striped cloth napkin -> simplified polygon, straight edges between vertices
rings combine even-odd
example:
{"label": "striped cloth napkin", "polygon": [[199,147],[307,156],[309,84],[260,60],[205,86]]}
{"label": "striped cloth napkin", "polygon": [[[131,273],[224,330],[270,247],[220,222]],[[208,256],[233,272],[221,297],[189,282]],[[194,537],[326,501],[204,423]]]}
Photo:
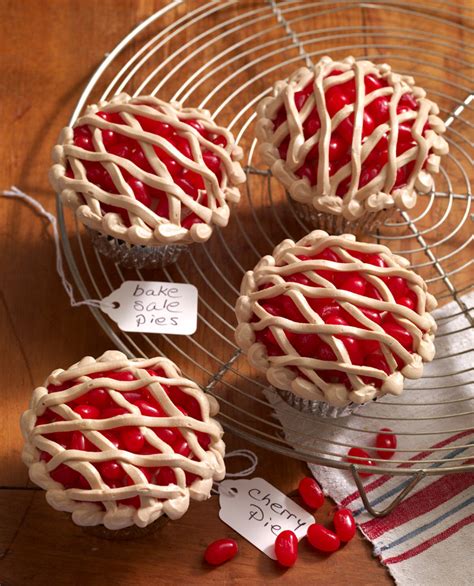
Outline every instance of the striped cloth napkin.
{"label": "striped cloth napkin", "polygon": [[[439,461],[427,463],[427,467],[433,469],[474,462],[474,435],[472,365],[474,346],[474,332],[454,301],[435,312],[439,328],[436,340],[437,360],[425,366],[423,381],[407,381],[405,393],[400,398],[385,397],[350,417],[328,425],[318,420],[317,429],[308,415],[302,416],[289,406],[273,391],[267,389],[265,393],[285,431],[286,439],[300,451],[304,447],[330,452],[332,458],[340,460],[346,454],[350,445],[370,445],[370,436],[363,429],[374,431],[374,423],[370,416],[387,417],[380,421],[380,427],[388,427],[398,431],[398,450],[414,450],[413,446],[423,451],[400,452],[401,468],[413,468],[427,459]],[[474,565],[473,558],[474,534],[472,526],[474,519],[474,474],[467,472],[428,476],[386,517],[374,518],[366,512],[350,472],[309,463],[310,469],[328,495],[340,505],[352,510],[360,530],[374,546],[374,553],[389,570],[397,584],[423,586],[458,586],[474,584]],[[411,480],[409,476],[373,475],[364,479],[364,486],[372,506],[377,510],[385,508]],[[463,298],[468,308],[474,307],[474,293]],[[413,438],[403,432],[422,434]]]}

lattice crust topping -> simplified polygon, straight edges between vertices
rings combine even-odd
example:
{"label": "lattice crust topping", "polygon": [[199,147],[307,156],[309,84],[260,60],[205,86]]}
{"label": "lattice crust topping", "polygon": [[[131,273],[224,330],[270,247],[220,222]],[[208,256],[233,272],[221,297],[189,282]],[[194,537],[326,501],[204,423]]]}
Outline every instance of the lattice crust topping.
{"label": "lattice crust topping", "polygon": [[436,323],[429,312],[438,304],[429,292],[423,279],[407,268],[408,260],[394,254],[385,246],[358,242],[353,235],[329,236],[325,231],[315,230],[297,243],[286,239],[244,276],[236,309],[239,324],[236,331],[236,342],[246,353],[251,364],[266,374],[268,381],[274,386],[311,400],[323,400],[335,406],[343,406],[351,402],[361,404],[388,393],[398,395],[403,391],[403,377],[416,378],[422,376],[422,362],[433,360]]}
{"label": "lattice crust topping", "polygon": [[196,384],[182,376],[174,364],[166,358],[138,359],[129,360],[122,352],[108,351],[97,359],[86,357],[66,370],[58,369],[49,376],[44,386],[35,389],[29,409],[22,415],[21,426],[25,441],[23,460],[28,466],[31,480],[46,490],[46,499],[55,509],[71,512],[73,521],[79,525],[103,525],[114,530],[134,525],[145,527],[164,514],[173,519],[181,517],[188,510],[190,498],[201,500],[209,498],[213,481],[225,476],[223,432],[220,424],[211,417],[218,412],[217,401],[200,390]]}
{"label": "lattice crust topping", "polygon": [[337,63],[326,56],[311,70],[302,67],[286,80],[275,83],[272,96],[264,98],[259,105],[256,131],[263,159],[271,168],[273,175],[281,181],[295,200],[312,206],[319,211],[342,215],[349,220],[358,219],[365,213],[397,206],[401,209],[411,209],[416,204],[416,190],[427,193],[433,186],[433,174],[439,171],[440,156],[449,152],[448,143],[441,135],[445,130],[437,105],[426,98],[426,91],[414,85],[413,77],[396,74],[387,64],[377,65],[369,61],[357,61],[351,56]]}
{"label": "lattice crust topping", "polygon": [[65,204],[73,208],[79,220],[95,230],[138,245],[156,245],[173,242],[185,243],[206,241],[212,233],[213,225],[226,226],[229,219],[229,203],[237,203],[241,197],[236,185],[245,182],[245,175],[238,161],[242,158],[242,151],[228,130],[215,124],[207,110],[183,107],[178,103],[167,103],[155,97],[143,96],[133,98],[121,93],[109,101],[89,106],[73,127],[64,128],[53,151],[53,165],[50,172],[50,180]]}

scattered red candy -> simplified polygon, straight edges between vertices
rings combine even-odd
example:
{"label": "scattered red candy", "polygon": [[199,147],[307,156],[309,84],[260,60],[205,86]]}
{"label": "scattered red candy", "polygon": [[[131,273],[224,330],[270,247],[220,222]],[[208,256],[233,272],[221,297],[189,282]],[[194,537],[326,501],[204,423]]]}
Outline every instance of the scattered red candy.
{"label": "scattered red candy", "polygon": [[320,551],[327,553],[332,553],[338,550],[340,546],[340,538],[332,531],[319,524],[316,523],[309,526],[307,533],[308,540],[312,547]]}
{"label": "scattered red candy", "polygon": [[298,539],[294,532],[290,530],[286,530],[279,533],[275,541],[275,552],[278,563],[284,567],[292,567],[296,562],[298,554]]}
{"label": "scattered red candy", "polygon": [[313,509],[317,509],[321,507],[324,503],[324,496],[323,492],[321,488],[315,479],[310,477],[304,477],[300,482],[298,487],[299,493],[302,499],[307,506]]}
{"label": "scattered red candy", "polygon": [[213,566],[218,566],[234,558],[238,552],[238,543],[233,539],[226,538],[217,540],[208,545],[204,554],[204,558],[207,563]]}
{"label": "scattered red candy", "polygon": [[[366,466],[375,466],[374,462],[372,461],[368,452],[361,448],[354,447],[349,450],[348,454],[347,461],[351,463]],[[369,472],[359,472],[360,477],[367,477],[373,474]]]}
{"label": "scattered red candy", "polygon": [[333,520],[334,525],[338,538],[343,542],[347,542],[351,540],[354,536],[356,532],[356,525],[352,513],[349,509],[339,509],[335,514]]}
{"label": "scattered red candy", "polygon": [[382,428],[376,437],[376,447],[377,455],[382,459],[388,460],[392,458],[397,447],[397,438],[390,428]]}

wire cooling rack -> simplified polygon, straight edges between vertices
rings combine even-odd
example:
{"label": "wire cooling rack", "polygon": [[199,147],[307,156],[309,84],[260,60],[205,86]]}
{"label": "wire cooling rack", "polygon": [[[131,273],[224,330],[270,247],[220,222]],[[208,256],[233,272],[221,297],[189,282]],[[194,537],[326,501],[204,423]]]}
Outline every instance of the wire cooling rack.
{"label": "wire cooling rack", "polygon": [[[83,230],[58,201],[58,211],[65,254],[76,283],[84,298],[103,298],[127,279],[165,280],[192,283],[200,289],[199,331],[192,337],[123,333],[99,310],[91,308],[97,320],[118,348],[132,356],[167,355],[221,403],[220,421],[230,431],[261,446],[300,459],[352,471],[368,511],[377,515],[388,513],[425,475],[464,472],[474,467],[467,454],[473,395],[466,395],[466,385],[472,382],[472,368],[459,368],[459,357],[473,351],[472,347],[450,352],[451,343],[473,326],[471,308],[463,299],[472,287],[472,198],[469,180],[472,169],[473,94],[471,89],[473,49],[468,43],[473,30],[459,22],[472,23],[474,14],[466,8],[461,21],[459,4],[452,2],[356,2],[344,0],[331,2],[267,1],[171,2],[139,25],[109,53],[88,83],[71,118],[72,124],[87,104],[123,91],[133,94],[150,94],[210,109],[217,121],[233,131],[246,154],[247,185],[242,188],[242,200],[227,229],[217,231],[207,245],[195,245],[174,265],[158,271],[129,271],[98,255]],[[396,71],[415,75],[417,81],[439,105],[446,123],[450,154],[445,158],[433,192],[420,197],[417,207],[383,226],[376,234],[366,236],[388,245],[395,252],[406,255],[442,305],[451,301],[448,313],[440,322],[439,339],[444,338],[444,352],[435,359],[444,367],[405,391],[412,394],[403,404],[402,415],[394,419],[389,410],[399,404],[392,398],[373,404],[369,416],[362,411],[348,418],[315,422],[310,445],[301,430],[309,415],[295,413],[294,422],[284,431],[265,397],[265,378],[251,369],[234,342],[235,315],[233,310],[243,274],[285,237],[299,238],[310,229],[296,217],[286,203],[284,191],[257,159],[254,138],[255,104],[269,92],[274,81],[288,76],[295,68],[315,62],[326,53],[336,59],[351,55],[380,62],[389,61]],[[375,511],[368,501],[358,473],[367,469],[345,463],[343,456],[352,445],[370,445],[376,432],[387,425],[410,447],[398,450],[393,460],[374,459],[373,473],[411,476],[402,493],[383,511]],[[412,458],[426,445],[426,422],[439,423],[442,430],[429,439],[436,446],[422,462]],[[446,437],[464,437],[454,455]],[[354,433],[355,440],[340,439]]]}

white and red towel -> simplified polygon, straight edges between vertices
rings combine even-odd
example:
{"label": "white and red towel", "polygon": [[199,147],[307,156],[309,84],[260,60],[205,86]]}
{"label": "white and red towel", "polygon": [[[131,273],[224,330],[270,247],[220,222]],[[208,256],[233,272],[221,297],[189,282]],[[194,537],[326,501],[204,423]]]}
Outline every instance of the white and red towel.
{"label": "white and red towel", "polygon": [[[392,428],[399,433],[398,446],[401,461],[398,468],[412,468],[427,460],[426,467],[434,471],[463,463],[474,463],[474,401],[473,384],[474,332],[454,301],[435,313],[439,326],[436,342],[438,360],[426,366],[423,380],[407,382],[406,388],[410,390],[397,399],[386,397],[374,405],[369,405],[351,418],[318,424],[316,429],[309,415],[301,416],[279,398],[273,391],[265,392],[284,428],[287,440],[301,450],[303,446],[329,452],[334,459],[342,459],[351,445],[370,445],[371,437],[365,430],[374,430],[373,416],[381,417],[380,426]],[[366,512],[350,472],[313,464],[308,465],[326,492],[339,504],[352,510],[361,531],[374,545],[374,553],[388,568],[397,584],[423,586],[462,586],[474,583],[474,530],[474,472],[465,472],[426,476],[389,516],[374,518]],[[372,506],[377,510],[385,508],[411,480],[409,476],[374,475],[364,479],[364,486]],[[474,294],[462,299],[470,309],[474,304]]]}

